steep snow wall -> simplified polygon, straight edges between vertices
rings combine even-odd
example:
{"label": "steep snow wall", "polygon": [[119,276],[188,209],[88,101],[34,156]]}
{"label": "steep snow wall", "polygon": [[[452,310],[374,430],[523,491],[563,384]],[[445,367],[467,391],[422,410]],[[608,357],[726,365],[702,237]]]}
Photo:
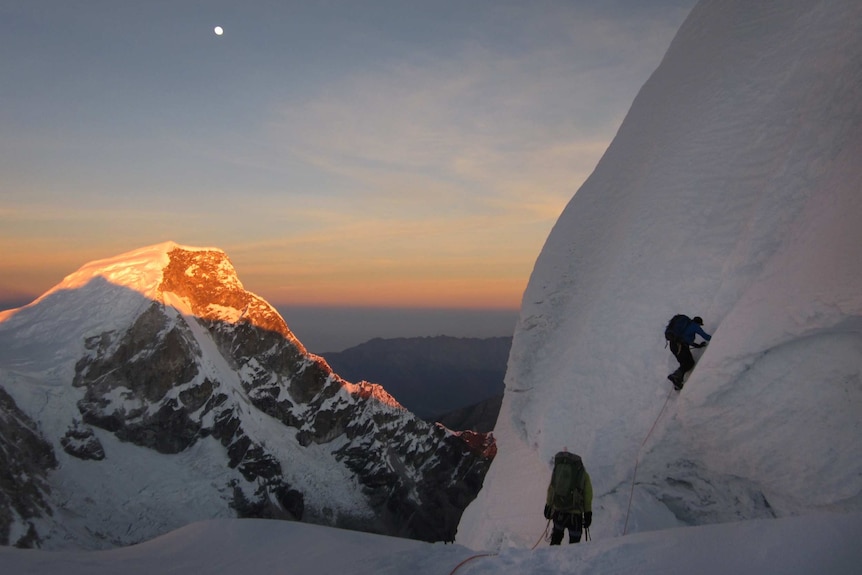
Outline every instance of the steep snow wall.
{"label": "steep snow wall", "polygon": [[[495,432],[499,451],[480,494],[462,517],[457,541],[475,548],[534,545],[545,527],[542,510],[552,454],[564,447],[582,454],[595,490],[593,535],[597,538],[669,526],[804,513],[814,508],[846,510],[862,508],[862,274],[862,40],[862,2],[706,0],[699,3],[682,26],[657,70],[643,87],[606,154],[561,215],[537,261],[524,297],[508,366],[505,397]],[[678,312],[702,316],[713,339],[680,395],[672,392],[665,376],[677,366],[664,345],[662,330],[669,317]]]}

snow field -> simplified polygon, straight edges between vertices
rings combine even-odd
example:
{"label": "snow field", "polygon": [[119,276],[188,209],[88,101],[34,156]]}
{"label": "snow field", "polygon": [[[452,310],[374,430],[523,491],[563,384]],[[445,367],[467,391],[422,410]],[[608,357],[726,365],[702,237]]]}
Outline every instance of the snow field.
{"label": "snow field", "polygon": [[252,573],[350,573],[354,575],[443,575],[522,575],[526,573],[610,575],[633,573],[645,575],[726,575],[760,575],[764,573],[855,575],[862,560],[862,549],[850,542],[862,528],[862,514],[817,514],[802,518],[752,521],[640,533],[621,538],[595,539],[588,543],[550,548],[543,546],[534,550],[510,547],[492,556],[457,545],[432,544],[298,523],[260,520],[215,520],[192,524],[156,539],[130,547],[97,552],[64,551],[50,552],[0,548],[0,565],[9,573],[84,575],[109,575],[121,570],[126,575],[206,573],[210,575],[232,575],[240,571]]}

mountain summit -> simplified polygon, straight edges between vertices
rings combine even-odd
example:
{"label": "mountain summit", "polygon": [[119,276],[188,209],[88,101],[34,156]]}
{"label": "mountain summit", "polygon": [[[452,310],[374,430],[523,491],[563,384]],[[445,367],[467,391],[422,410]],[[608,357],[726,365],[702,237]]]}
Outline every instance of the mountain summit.
{"label": "mountain summit", "polygon": [[343,381],[321,358],[308,353],[272,306],[243,288],[226,254],[219,249],[187,247],[168,242],[87,264],[30,305],[0,314],[0,445],[7,464],[0,474],[0,535],[5,543],[22,545],[102,547],[141,541],[199,519],[232,516],[284,518],[429,540],[451,539],[461,511],[477,492],[490,460],[491,439],[481,434],[459,434],[419,420],[376,384]]}
{"label": "mountain summit", "polygon": [[[503,404],[495,429],[499,450],[480,494],[463,515],[457,540],[476,549],[532,545],[546,524],[542,514],[552,455],[565,447],[581,455],[594,483],[593,534],[597,540],[637,531],[747,519],[862,509],[862,443],[859,439],[862,408],[862,198],[862,3],[850,0],[823,2],[788,1],[702,0],[686,19],[656,71],[642,88],[603,158],[560,216],[537,261],[525,293],[510,355]],[[666,323],[676,313],[701,316],[712,339],[680,394],[673,391],[665,377],[677,367],[662,337]]]}
{"label": "mountain summit", "polygon": [[302,346],[291,333],[277,312],[261,298],[245,290],[225,252],[217,248],[201,248],[181,246],[172,241],[135,250],[112,258],[90,262],[67,277],[40,299],[59,291],[82,288],[95,279],[100,278],[116,286],[121,286],[138,293],[150,300],[174,307],[183,313],[203,319],[234,323],[247,322],[261,328],[277,332],[290,339],[293,345],[305,352]]}

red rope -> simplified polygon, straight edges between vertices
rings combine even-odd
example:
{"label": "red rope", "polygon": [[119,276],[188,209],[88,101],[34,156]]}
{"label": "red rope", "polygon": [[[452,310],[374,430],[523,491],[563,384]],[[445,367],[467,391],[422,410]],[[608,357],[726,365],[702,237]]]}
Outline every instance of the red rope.
{"label": "red rope", "polygon": [[537,541],[531,548],[531,551],[535,549],[541,542],[547,536],[551,520],[552,519],[548,519],[546,526],[543,533]]}
{"label": "red rope", "polygon": [[483,554],[479,554],[471,556],[464,560],[455,567],[449,574],[452,575],[461,567],[465,564],[477,558],[493,556],[497,555],[497,553],[485,553]]}
{"label": "red rope", "polygon": [[[464,560],[455,567],[450,573],[450,575],[454,575],[458,569],[467,563],[477,558],[494,556],[499,555],[496,553],[484,553],[471,556]],[[549,519],[543,532],[538,541],[534,545],[531,549],[531,551],[535,549],[539,544],[547,535],[551,520]]]}

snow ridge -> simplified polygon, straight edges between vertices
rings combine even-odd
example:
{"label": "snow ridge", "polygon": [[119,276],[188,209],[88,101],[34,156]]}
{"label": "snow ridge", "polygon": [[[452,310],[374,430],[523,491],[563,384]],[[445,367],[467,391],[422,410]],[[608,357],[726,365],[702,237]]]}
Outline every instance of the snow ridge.
{"label": "snow ridge", "polygon": [[[598,538],[622,534],[631,484],[636,482],[629,531],[805,513],[820,509],[858,510],[862,504],[862,445],[858,440],[862,393],[862,260],[857,253],[862,241],[862,198],[858,193],[862,147],[862,6],[858,2],[702,1],[689,15],[660,65],[638,95],[610,148],[560,217],[538,259],[525,294],[509,360],[505,397],[495,433],[500,450],[481,493],[462,518],[457,541],[479,549],[532,545],[544,523],[541,514],[551,455],[565,446],[583,456],[596,492],[594,532]],[[714,337],[681,394],[671,396],[667,410],[643,449],[641,445],[669,395],[667,376],[676,366],[663,344],[662,327],[675,312],[702,316]]]}

